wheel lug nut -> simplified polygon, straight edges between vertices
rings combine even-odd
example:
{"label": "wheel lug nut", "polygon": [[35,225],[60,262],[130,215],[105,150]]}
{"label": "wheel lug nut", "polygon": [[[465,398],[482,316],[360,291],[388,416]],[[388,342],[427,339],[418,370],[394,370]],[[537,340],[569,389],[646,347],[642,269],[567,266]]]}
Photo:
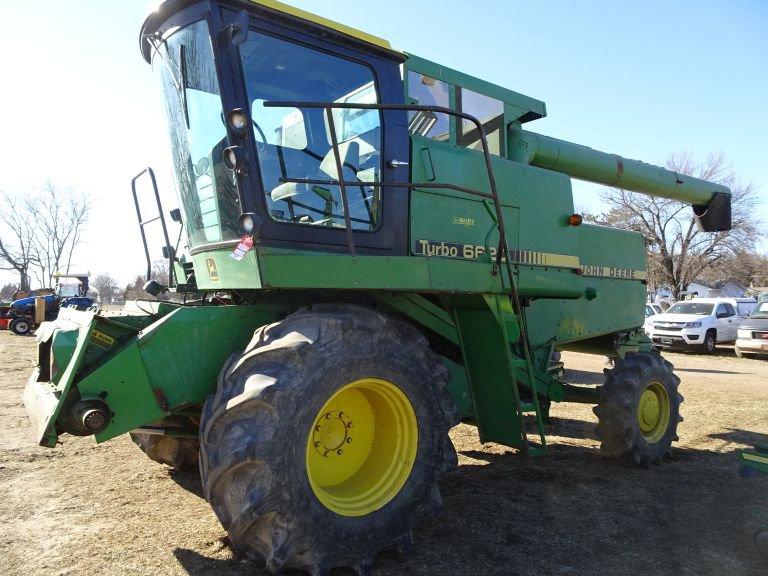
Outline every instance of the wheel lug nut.
{"label": "wheel lug nut", "polygon": [[339,418],[343,418],[344,414],[343,412],[339,412],[338,416]]}
{"label": "wheel lug nut", "polygon": [[321,447],[320,446],[320,442],[319,441],[315,441],[317,442],[314,442],[314,446],[317,448]]}
{"label": "wheel lug nut", "polygon": [[337,452],[338,455],[342,455],[343,451],[342,449],[338,449]]}
{"label": "wheel lug nut", "polygon": [[352,442],[352,438],[351,437],[347,437],[346,442],[348,444]]}
{"label": "wheel lug nut", "polygon": [[317,425],[315,428],[316,433],[317,432],[321,431],[321,425]]}
{"label": "wheel lug nut", "polygon": [[353,423],[351,422],[350,421],[347,425],[348,428],[352,428],[353,427]]}

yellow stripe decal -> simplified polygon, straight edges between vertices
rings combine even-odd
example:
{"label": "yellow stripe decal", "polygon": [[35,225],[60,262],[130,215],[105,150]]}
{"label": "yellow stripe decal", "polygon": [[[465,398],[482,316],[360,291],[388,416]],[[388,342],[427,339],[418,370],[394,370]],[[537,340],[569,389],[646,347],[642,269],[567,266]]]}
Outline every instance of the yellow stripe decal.
{"label": "yellow stripe decal", "polygon": [[742,459],[749,461],[753,461],[759,463],[768,465],[768,458],[763,457],[753,454],[745,452],[741,452]]}
{"label": "yellow stripe decal", "polygon": [[321,25],[366,42],[389,50],[393,50],[390,44],[387,40],[381,38],[356,29],[323,17],[314,14],[276,0],[250,0],[254,3],[279,12]]}
{"label": "yellow stripe decal", "polygon": [[[475,260],[486,252],[485,247],[481,245],[465,244],[441,241],[423,240],[416,240],[413,245],[412,251],[414,255],[418,255],[471,260]],[[575,256],[525,250],[510,249],[510,254],[513,262],[530,265],[560,267],[576,269],[580,268],[580,259]],[[491,258],[496,256],[496,247],[490,247]]]}

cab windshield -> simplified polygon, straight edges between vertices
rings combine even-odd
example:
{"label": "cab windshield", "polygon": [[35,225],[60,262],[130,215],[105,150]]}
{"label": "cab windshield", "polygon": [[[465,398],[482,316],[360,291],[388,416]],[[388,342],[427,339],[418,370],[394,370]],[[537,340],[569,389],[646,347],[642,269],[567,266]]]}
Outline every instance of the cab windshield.
{"label": "cab windshield", "polygon": [[238,237],[236,226],[238,216],[241,212],[233,173],[224,166],[221,152],[228,146],[218,81],[207,23],[200,21],[176,32],[159,47],[152,66],[160,75],[165,97],[173,156],[174,173],[183,210],[190,246],[232,240]]}
{"label": "cab windshield", "polygon": [[[332,114],[342,166],[340,175],[332,145],[331,126],[325,110],[298,106],[276,107],[265,106],[269,101],[374,104],[379,101],[372,70],[361,64],[266,35],[251,31],[246,42],[240,46],[240,51],[268,215],[274,220],[298,225],[345,228],[344,208],[339,187],[326,182],[342,180],[356,183],[346,188],[351,225],[354,230],[375,230],[381,220],[380,191],[365,183],[378,181],[380,174],[381,127],[380,114],[377,110],[353,109],[334,109]],[[290,183],[285,179],[299,179],[327,181],[323,184]]]}
{"label": "cab windshield", "polygon": [[59,284],[56,289],[56,294],[61,298],[77,297],[82,295],[81,292],[81,283],[72,284]]}

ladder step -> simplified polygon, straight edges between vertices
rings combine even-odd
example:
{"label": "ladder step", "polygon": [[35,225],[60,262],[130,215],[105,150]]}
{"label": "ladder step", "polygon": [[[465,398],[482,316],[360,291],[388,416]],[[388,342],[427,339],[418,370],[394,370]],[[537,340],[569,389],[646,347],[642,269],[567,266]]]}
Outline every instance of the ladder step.
{"label": "ladder step", "polygon": [[520,409],[522,413],[536,413],[536,407],[534,403],[530,402],[521,402],[520,405]]}
{"label": "ladder step", "polygon": [[515,357],[511,361],[512,366],[515,368],[527,370],[527,364],[525,360],[520,358]]}

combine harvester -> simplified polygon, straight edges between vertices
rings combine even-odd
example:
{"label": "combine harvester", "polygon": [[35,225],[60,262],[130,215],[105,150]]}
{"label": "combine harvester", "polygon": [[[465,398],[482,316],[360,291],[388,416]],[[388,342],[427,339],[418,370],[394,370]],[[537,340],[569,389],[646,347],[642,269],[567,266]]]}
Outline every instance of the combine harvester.
{"label": "combine harvester", "polygon": [[[181,208],[171,216],[184,224],[188,250],[162,247],[171,269],[171,287],[148,281],[147,290],[159,295],[169,288],[187,294],[187,304],[158,301],[118,314],[62,310],[58,319],[38,330],[39,362],[23,396],[41,446],[54,447],[65,433],[104,441],[129,432],[150,458],[178,467],[199,462],[204,493],[239,552],[265,563],[269,571],[295,567],[319,576],[340,565],[366,573],[380,549],[409,549],[416,517],[440,511],[439,476],[457,465],[448,430],[461,419],[477,424],[482,442],[497,442],[532,456],[546,453],[544,422],[552,401],[594,403],[604,453],[643,465],[659,463],[670,451],[679,419],[678,379],[644,334],[645,246],[641,235],[587,224],[574,212],[570,177],[690,203],[700,226],[710,232],[730,229],[730,192],[722,186],[524,130],[522,125],[545,116],[545,103],[394,49],[384,40],[270,0],[256,2],[170,0],[148,17],[140,33],[141,52],[157,73],[164,89]],[[602,387],[573,386],[548,371],[554,350],[577,350],[616,358]]]}

